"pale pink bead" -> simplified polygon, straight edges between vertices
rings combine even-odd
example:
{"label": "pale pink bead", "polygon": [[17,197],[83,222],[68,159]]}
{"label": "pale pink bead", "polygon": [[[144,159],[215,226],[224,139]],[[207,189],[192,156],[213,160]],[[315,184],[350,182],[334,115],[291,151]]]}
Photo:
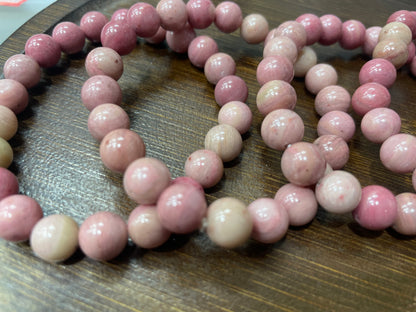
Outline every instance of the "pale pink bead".
{"label": "pale pink bead", "polygon": [[300,116],[292,110],[286,109],[278,109],[267,114],[262,123],[261,128],[261,135],[263,140],[268,147],[278,150],[284,150],[289,145],[301,141],[304,135],[304,124]]}
{"label": "pale pink bead", "polygon": [[289,225],[289,217],[285,208],[276,201],[270,198],[260,198],[250,203],[247,208],[253,221],[253,227],[251,236],[256,240],[262,243],[271,244],[281,240],[286,235]]}
{"label": "pale pink bead", "polygon": [[189,0],[186,6],[188,18],[188,21],[193,28],[200,29],[204,29],[210,26],[214,22],[215,18],[215,7],[213,3],[209,0]]}
{"label": "pale pink bead", "polygon": [[339,111],[331,111],[322,116],[319,121],[317,127],[317,132],[319,136],[330,134],[337,135],[343,139],[347,142],[352,139],[355,133],[356,126],[354,120],[350,115],[345,112]]}
{"label": "pale pink bead", "polygon": [[133,210],[130,215],[128,221],[128,232],[130,237],[135,244],[140,247],[148,249],[156,248],[160,246],[166,242],[169,238],[171,234],[168,230],[163,227],[160,221],[155,205],[140,205]]}
{"label": "pale pink bead", "polygon": [[297,77],[305,77],[307,72],[314,66],[317,64],[317,56],[315,52],[311,47],[305,46],[299,53],[297,58],[294,64],[294,76]]}
{"label": "pale pink bead", "polygon": [[5,168],[1,167],[0,168],[0,201],[5,198],[11,195],[17,194],[19,190],[19,186],[17,178],[12,172]]}
{"label": "pale pink bead", "polygon": [[61,55],[61,51],[60,47],[58,43],[54,41],[52,37],[46,34],[37,34],[30,37],[27,41],[25,45],[25,54],[31,57],[38,63],[40,67],[48,68],[54,66],[59,62]]}
{"label": "pale pink bead", "polygon": [[311,143],[305,142],[298,142],[288,146],[281,158],[281,165],[282,173],[290,183],[301,186],[308,186],[316,184],[325,174],[326,166],[326,162],[324,157],[317,146]]}
{"label": "pale pink bead", "polygon": [[297,97],[296,92],[292,86],[288,83],[284,81],[280,80],[275,80],[268,82],[261,87],[257,95],[256,99],[257,107],[260,113],[265,116],[272,111],[279,109],[294,109],[297,101]]}
{"label": "pale pink bead", "polygon": [[163,162],[154,158],[143,157],[132,162],[125,171],[123,181],[124,189],[127,195],[136,202],[140,204],[155,204],[158,198],[165,188],[169,186],[171,182],[171,175],[169,170]]}
{"label": "pale pink bead", "polygon": [[243,147],[241,134],[233,127],[227,124],[220,124],[210,129],[206,135],[204,143],[205,149],[211,150],[219,155],[223,162],[227,162],[232,160],[238,157]]}
{"label": "pale pink bead", "polygon": [[215,18],[214,22],[217,28],[221,31],[225,33],[230,33],[235,31],[242,25],[243,17],[241,9],[237,3],[230,1],[226,1],[218,4],[215,11]]}
{"label": "pale pink bead", "polygon": [[79,26],[74,23],[70,22],[61,22],[55,26],[53,30],[52,35],[53,40],[59,44],[60,48],[64,53],[71,54],[81,52],[85,44],[85,34]]}
{"label": "pale pink bead", "polygon": [[232,126],[238,130],[240,134],[244,134],[250,129],[253,117],[251,110],[248,105],[242,102],[238,101],[231,101],[222,106],[218,114],[218,120],[219,124],[228,124]]}
{"label": "pale pink bead", "polygon": [[165,29],[169,31],[176,31],[180,30],[184,27],[188,20],[186,5],[182,0],[160,0],[157,5],[156,9],[160,17],[161,26]]}
{"label": "pale pink bead", "polygon": [[31,88],[38,84],[41,78],[41,70],[39,65],[34,59],[27,55],[23,54],[17,54],[10,57],[5,63],[3,69],[3,73],[5,78],[15,80],[19,82],[27,88]]}
{"label": "pale pink bead", "polygon": [[280,55],[270,56],[263,59],[259,64],[256,72],[257,80],[261,86],[268,82],[274,80],[282,80],[287,82],[291,82],[294,76],[293,64],[286,56]]}
{"label": "pale pink bead", "polygon": [[110,103],[120,105],[122,100],[122,94],[121,89],[118,83],[112,78],[108,76],[102,75],[97,75],[92,77],[85,81],[81,90],[81,98],[84,105],[89,111],[93,110],[96,107],[101,104]]}
{"label": "pale pink bead", "polygon": [[392,226],[394,230],[403,235],[416,236],[416,194],[412,193],[402,193],[396,196],[397,207],[398,213],[394,223]]}
{"label": "pale pink bead", "polygon": [[321,36],[319,40],[319,43],[323,45],[331,45],[339,41],[342,35],[342,21],[336,16],[331,14],[327,14],[320,17],[320,18],[322,25],[322,32]]}
{"label": "pale pink bead", "polygon": [[130,53],[136,46],[137,37],[135,32],[131,26],[127,23],[122,21],[110,21],[102,28],[101,37],[102,46],[110,48],[114,50],[121,55],[125,55]]}
{"label": "pale pink bead", "polygon": [[177,53],[186,53],[191,42],[195,39],[196,35],[196,34],[193,28],[188,24],[186,24],[182,29],[175,31],[167,31],[166,36],[166,41],[170,49]]}
{"label": "pale pink bead", "polygon": [[366,30],[365,26],[360,21],[354,20],[347,20],[342,25],[342,34],[339,42],[342,48],[347,49],[355,49],[363,45],[365,40],[365,36]]}
{"label": "pale pink bead", "polygon": [[192,153],[187,159],[185,163],[185,174],[190,177],[196,181],[204,188],[209,188],[214,186],[222,179],[224,171],[223,163],[220,157],[214,152],[210,150],[206,150],[198,150]]}
{"label": "pale pink bead", "polygon": [[190,233],[200,228],[202,224],[202,218],[206,215],[207,205],[204,192],[195,187],[193,187],[189,184],[177,183],[169,186],[162,192],[157,202],[157,210],[162,226],[173,233],[184,234]]}
{"label": "pale pink bead", "polygon": [[92,41],[95,42],[99,42],[100,40],[102,28],[103,28],[106,23],[107,25],[108,20],[106,16],[100,12],[96,11],[91,11],[86,13],[82,16],[82,17],[80,21],[80,27],[84,32],[87,38]]}
{"label": "pale pink bead", "polygon": [[275,195],[274,200],[278,202],[279,205],[285,208],[288,214],[289,218],[289,224],[293,226],[303,226],[307,224],[313,220],[316,215],[318,210],[318,206],[315,195],[312,189],[308,187],[303,187],[299,186],[289,183],[279,188]]}
{"label": "pale pink bead", "polygon": [[36,223],[44,216],[40,206],[33,198],[23,195],[15,194],[17,195],[11,195],[5,198],[0,201],[0,237],[8,241],[17,242],[29,240],[31,232]]}
{"label": "pale pink bead", "polygon": [[348,91],[344,88],[340,86],[336,85],[331,85],[333,86],[328,86],[319,91],[315,99],[314,105],[317,113],[322,116],[328,112],[336,110],[341,111],[347,112],[351,105],[351,97]]}
{"label": "pale pink bead", "polygon": [[389,61],[394,65],[396,69],[400,68],[407,62],[408,58],[408,45],[404,41],[397,39],[390,39],[384,40],[379,42],[376,46],[373,51],[372,58],[381,58],[385,59]]}
{"label": "pale pink bead", "polygon": [[244,18],[240,29],[242,38],[249,44],[256,44],[260,43],[264,41],[269,31],[269,27],[268,23],[266,19],[263,15],[257,14],[250,14]]}
{"label": "pale pink bead", "polygon": [[188,56],[191,63],[195,66],[200,68],[204,68],[205,64],[209,57],[218,52],[218,46],[214,39],[208,36],[199,36],[194,38],[190,44],[188,48]]}
{"label": "pale pink bead", "polygon": [[137,159],[145,156],[146,151],[144,143],[141,137],[136,133],[128,129],[117,129],[108,133],[102,140],[100,144],[100,156],[103,163],[109,170],[116,172],[123,173],[132,162]]}
{"label": "pale pink bead", "polygon": [[416,46],[415,46],[414,42],[410,42],[408,46],[408,58],[406,62],[406,64],[410,64],[412,61],[415,55],[416,50]]}
{"label": "pale pink bead", "polygon": [[237,76],[232,75],[221,78],[215,86],[214,94],[216,102],[220,107],[229,102],[233,101],[237,101],[246,102],[248,95],[248,88],[244,80]]}
{"label": "pale pink bead", "polygon": [[382,143],[391,136],[399,133],[401,128],[401,121],[400,117],[396,112],[391,109],[387,108],[375,108],[365,114],[361,121],[361,130],[364,136],[370,141],[376,143]]}
{"label": "pale pink bead", "polygon": [[295,62],[298,56],[298,50],[296,45],[293,40],[288,37],[284,36],[275,36],[266,42],[263,52],[263,57],[266,58],[270,56],[275,56],[280,55],[285,56],[293,63]]}
{"label": "pale pink bead", "polygon": [[25,87],[19,82],[15,80],[11,79],[0,79],[0,105],[7,107],[11,110],[16,114],[23,112],[27,106],[29,102],[29,96],[27,91]]}
{"label": "pale pink bead", "polygon": [[393,39],[394,40],[400,40],[404,41],[407,46],[412,40],[412,32],[409,27],[405,24],[401,22],[391,22],[385,25],[381,30],[379,36],[379,41],[389,40]]}
{"label": "pale pink bead", "polygon": [[13,155],[13,150],[8,142],[9,141],[7,141],[0,137],[0,168],[7,168],[12,164],[14,153]]}
{"label": "pale pink bead", "polygon": [[338,76],[336,71],[334,67],[328,64],[321,64],[316,65],[309,69],[305,77],[305,85],[308,91],[313,94],[317,94],[321,90],[326,87],[332,85],[336,85],[338,80]]}
{"label": "pale pink bead", "polygon": [[147,43],[154,44],[158,44],[162,43],[165,39],[166,35],[166,30],[161,27],[159,27],[159,28],[155,35],[154,35],[150,37],[146,37],[145,40]]}
{"label": "pale pink bead", "polygon": [[313,14],[308,13],[301,15],[295,20],[300,23],[304,26],[304,27],[307,34],[307,38],[306,45],[311,45],[315,43],[320,39],[322,32],[322,24],[320,18]]}
{"label": "pale pink bead", "polygon": [[225,53],[216,53],[210,56],[207,60],[204,66],[204,73],[207,79],[210,83],[215,84],[222,78],[226,76],[234,75],[236,71],[236,64],[233,58],[229,55]]}
{"label": "pale pink bead", "polygon": [[409,27],[412,32],[413,36],[413,40],[414,39],[416,38],[416,15],[412,12],[405,10],[399,10],[390,15],[387,21],[387,23],[393,22],[395,21],[400,22],[405,24]]}
{"label": "pale pink bead", "polygon": [[126,112],[119,106],[114,104],[101,104],[94,108],[90,113],[88,119],[88,129],[91,135],[98,141],[100,141],[110,132],[117,129],[128,129],[130,125],[130,121],[128,116]]}
{"label": "pale pink bead", "polygon": [[104,47],[98,47],[89,52],[85,61],[86,70],[89,76],[101,75],[105,75],[117,80],[122,76],[123,70],[123,62],[121,56],[117,52],[110,48]]}
{"label": "pale pink bead", "polygon": [[354,111],[360,116],[364,115],[371,110],[375,108],[379,108],[386,107],[390,106],[391,101],[391,97],[389,92],[387,88],[379,83],[374,82],[370,82],[362,85],[353,93],[351,101],[351,105]]}
{"label": "pale pink bead", "polygon": [[371,82],[376,82],[386,87],[386,88],[390,88],[394,83],[396,79],[397,75],[397,71],[393,64],[385,59],[377,58],[378,59],[373,59],[365,63],[362,67],[359,74],[359,80],[361,85]]}
{"label": "pale pink bead", "polygon": [[363,51],[366,55],[371,56],[376,45],[377,45],[380,31],[381,31],[381,27],[379,26],[375,26],[367,29],[366,30],[364,43],[362,47]]}
{"label": "pale pink bead", "polygon": [[0,137],[6,140],[10,140],[16,133],[18,129],[18,122],[17,118],[15,114],[12,110],[5,106],[0,104]]}
{"label": "pale pink bead", "polygon": [[335,135],[328,134],[330,135],[323,135],[317,138],[314,142],[320,149],[327,163],[330,165],[332,169],[337,170],[343,168],[349,160],[349,149],[348,145],[345,140]]}
{"label": "pale pink bead", "polygon": [[151,37],[155,35],[159,29],[160,25],[160,19],[159,15],[154,7],[150,4],[142,2],[138,2],[130,7],[127,13],[127,20],[128,22],[135,32],[137,36],[142,37]]}
{"label": "pale pink bead", "polygon": [[374,185],[370,185],[362,188],[362,197],[356,209],[352,213],[354,218],[363,228],[376,231],[384,230],[392,225],[396,219],[397,215],[397,205],[395,197],[392,192],[382,186]]}
{"label": "pale pink bead", "polygon": [[127,226],[123,219],[119,216],[110,212],[97,212],[86,219],[81,226],[79,230],[79,244],[81,249],[86,256],[92,259],[100,261],[107,261],[115,258],[121,253],[127,244],[128,237]]}
{"label": "pale pink bead", "polygon": [[306,44],[307,40],[307,35],[306,31],[304,27],[301,23],[294,21],[287,21],[279,25],[275,31],[275,36],[286,36],[293,40],[299,52]]}
{"label": "pale pink bead", "polygon": [[409,173],[413,172],[416,167],[416,137],[409,134],[401,133],[392,136],[385,140],[381,146],[380,151],[380,159],[384,166],[391,171],[397,173]]}
{"label": "pale pink bead", "polygon": [[111,20],[114,21],[126,21],[127,19],[128,9],[122,8],[115,11],[114,12],[111,17]]}

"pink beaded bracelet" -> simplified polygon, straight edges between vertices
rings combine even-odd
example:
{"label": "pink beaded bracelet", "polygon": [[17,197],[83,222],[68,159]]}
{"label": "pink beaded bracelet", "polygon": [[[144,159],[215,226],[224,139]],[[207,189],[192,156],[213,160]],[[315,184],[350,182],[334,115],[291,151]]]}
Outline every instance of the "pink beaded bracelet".
{"label": "pink beaded bracelet", "polygon": [[[39,34],[27,39],[25,54],[13,55],[4,65],[4,78],[0,82],[0,238],[15,242],[29,240],[35,254],[46,261],[57,262],[67,260],[79,246],[89,258],[106,261],[117,257],[125,247],[129,237],[140,248],[155,248],[165,243],[172,233],[185,234],[202,229],[216,245],[226,248],[242,246],[250,237],[262,243],[274,243],[282,239],[290,226],[304,226],[314,219],[319,205],[328,212],[337,214],[350,213],[362,227],[377,231],[392,227],[403,235],[416,235],[416,193],[394,194],[383,186],[371,185],[362,188],[360,183],[352,174],[342,170],[349,157],[348,142],[355,133],[355,122],[348,113],[350,106],[358,116],[362,116],[361,131],[368,140],[381,145],[380,158],[385,167],[396,173],[413,173],[413,185],[416,190],[416,137],[400,132],[401,122],[397,113],[390,109],[390,94],[388,90],[396,80],[396,70],[407,64],[416,76],[416,60],[413,40],[416,36],[416,13],[402,10],[392,14],[384,27],[365,28],[361,22],[351,20],[343,22],[336,16],[305,14],[292,21],[285,22],[270,31],[266,19],[257,13],[244,17],[237,3],[226,1],[215,7],[210,0],[191,0],[186,4],[181,0],[161,0],[156,7],[140,2],[127,9],[116,10],[110,21],[97,11],[85,13],[79,25],[69,22],[58,23],[51,35]],[[8,142],[18,130],[17,116],[28,106],[28,89],[39,83],[42,68],[54,67],[59,61],[62,53],[72,54],[82,51],[86,40],[103,43],[88,54],[85,65],[89,78],[81,89],[82,102],[89,111],[88,128],[93,138],[100,142],[100,156],[104,165],[112,171],[122,173],[125,193],[139,205],[131,213],[127,223],[119,216],[110,212],[99,212],[88,217],[80,227],[72,218],[62,215],[43,216],[42,209],[34,199],[18,193],[17,177],[7,169],[13,161],[13,151]],[[203,148],[192,153],[184,162],[185,176],[172,179],[169,169],[162,161],[146,156],[146,147],[141,136],[131,130],[129,117],[121,107],[122,95],[118,82],[123,72],[123,55],[130,53],[136,46],[137,36],[153,44],[165,41],[170,49],[178,53],[188,53],[191,64],[203,69],[207,80],[215,86],[215,100],[220,107],[217,125],[208,131]],[[215,186],[223,177],[224,163],[234,160],[241,152],[243,145],[242,135],[250,129],[253,114],[245,102],[248,96],[247,84],[236,74],[236,62],[227,54],[219,52],[217,43],[208,36],[197,36],[194,29],[204,29],[214,23],[221,32],[230,33],[240,28],[242,38],[249,44],[264,43],[263,59],[257,67],[257,80],[260,86],[256,101],[259,112],[265,116],[261,126],[261,136],[268,147],[282,151],[281,166],[283,174],[289,182],[278,190],[274,198],[260,198],[247,205],[239,199],[228,197],[217,199],[208,206],[203,189]],[[359,76],[360,86],[352,96],[338,84],[336,70],[328,64],[317,64],[316,53],[308,46],[317,42],[325,46],[339,42],[344,49],[363,48],[364,52],[374,57],[362,67]],[[304,126],[302,119],[294,110],[297,100],[296,92],[289,82],[295,77],[305,77],[306,89],[315,96],[315,110],[321,118],[318,124],[318,137],[314,143],[303,142]]]}

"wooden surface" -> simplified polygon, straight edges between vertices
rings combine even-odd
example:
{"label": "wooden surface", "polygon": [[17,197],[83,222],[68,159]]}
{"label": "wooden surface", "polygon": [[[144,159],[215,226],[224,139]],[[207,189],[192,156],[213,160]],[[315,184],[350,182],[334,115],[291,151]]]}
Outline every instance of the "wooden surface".
{"label": "wooden surface", "polygon": [[[290,230],[281,242],[268,246],[252,242],[236,250],[224,250],[213,245],[203,233],[174,237],[163,247],[150,252],[129,245],[120,257],[108,263],[99,263],[86,258],[79,252],[64,264],[48,264],[36,258],[27,243],[14,244],[0,241],[0,311],[346,311],[416,311],[416,241],[411,238],[403,238],[391,231],[371,232],[361,229],[349,215],[335,216],[320,210],[317,217],[309,226]],[[87,128],[88,112],[80,102],[80,89],[87,76],[83,66],[84,57],[64,58],[60,67],[45,72],[41,87],[32,90],[30,107],[21,115],[19,132],[11,142],[15,152],[15,160],[11,168],[18,176],[22,192],[38,200],[46,215],[61,213],[70,214],[79,224],[95,211],[108,210],[119,213],[125,220],[135,204],[126,198],[121,186],[123,178],[106,170],[100,162],[97,143],[90,137]],[[174,177],[183,175],[183,164],[188,154],[202,147],[205,134],[216,122],[218,110],[213,97],[213,87],[205,80],[203,72],[193,67],[185,56],[173,53],[164,46],[150,46],[141,41],[133,53],[124,57],[125,73],[119,82],[123,91],[123,106],[131,117],[132,128],[144,137],[149,155],[166,161]],[[247,102],[255,116],[250,132],[244,136],[244,149],[239,158],[226,166],[224,180],[206,194],[208,203],[223,196],[239,197],[247,203],[259,197],[273,197],[278,188],[286,183],[280,168],[281,153],[265,147],[258,133],[262,118],[256,110],[255,99],[259,86],[254,73],[262,55],[262,47],[245,44],[237,33],[226,35],[212,28],[197,33],[213,35],[222,51],[231,54],[237,62],[237,74],[244,78],[249,87],[250,94]],[[373,0],[361,1],[315,0],[311,1],[295,0],[240,0],[244,15],[257,12],[265,15],[273,28],[304,13],[337,14],[342,20],[355,19],[363,21],[366,26],[383,25],[391,13],[400,9],[416,10],[413,0]],[[100,10],[109,16],[118,8],[130,6],[134,1],[109,1],[63,0],[56,3],[27,23],[0,47],[0,61],[1,67],[9,56],[21,52],[28,37],[39,32],[50,32],[53,25],[62,20],[78,22],[87,10]],[[412,190],[410,176],[392,174],[383,167],[378,158],[379,145],[369,143],[358,130],[350,145],[351,157],[345,169],[355,174],[363,185],[381,184],[398,193]],[[344,51],[337,44],[330,47],[315,46],[320,61],[334,65],[339,73],[339,83],[352,93],[358,85],[358,70],[366,61],[360,50]],[[391,89],[392,107],[401,114],[404,133],[415,133],[416,105],[415,78],[409,75],[408,69],[401,69],[396,83]],[[301,115],[306,125],[305,140],[311,142],[316,138],[317,116],[313,109],[313,97],[305,90],[303,79],[295,79],[292,84],[297,91],[298,103],[295,111]]]}

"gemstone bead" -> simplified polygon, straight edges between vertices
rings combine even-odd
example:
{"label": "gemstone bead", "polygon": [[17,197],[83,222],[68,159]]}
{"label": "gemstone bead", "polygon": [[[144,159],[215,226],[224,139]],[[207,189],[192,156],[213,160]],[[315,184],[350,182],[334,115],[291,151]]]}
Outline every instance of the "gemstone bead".
{"label": "gemstone bead", "polygon": [[232,126],[238,130],[240,134],[244,134],[250,129],[253,117],[253,115],[248,105],[242,102],[238,101],[231,101],[222,106],[218,114],[218,124],[228,124]]}
{"label": "gemstone bead", "polygon": [[312,94],[316,94],[324,88],[331,85],[336,85],[338,80],[338,76],[336,71],[334,67],[328,64],[321,64],[316,65],[309,69],[305,77],[305,85],[308,91],[312,93]]}
{"label": "gemstone bead", "polygon": [[0,168],[8,168],[11,164],[13,161],[13,151],[10,145],[7,141],[0,137]]}
{"label": "gemstone bead", "polygon": [[407,46],[412,40],[412,32],[409,27],[405,24],[401,22],[392,22],[387,24],[386,24],[380,31],[378,40],[381,41],[393,39],[398,40],[404,41]]}
{"label": "gemstone bead", "polygon": [[416,17],[414,13],[406,10],[399,10],[390,15],[388,19],[387,18],[387,23],[395,22],[399,22],[403,23],[409,27],[413,35],[412,39],[416,39]]}
{"label": "gemstone bead", "polygon": [[61,22],[56,25],[53,30],[52,35],[53,40],[59,44],[61,51],[68,54],[72,54],[81,52],[84,46],[85,42],[85,34],[81,28],[77,25],[71,22]]}
{"label": "gemstone bead", "polygon": [[186,4],[186,8],[188,17],[188,21],[193,28],[200,29],[204,29],[210,26],[214,22],[215,18],[215,7],[213,3],[209,0],[191,0]]}
{"label": "gemstone bead", "polygon": [[307,40],[307,34],[305,29],[302,24],[295,21],[287,21],[280,24],[274,32],[275,36],[286,36],[293,40],[299,52],[306,44]]}
{"label": "gemstone bead", "polygon": [[0,168],[0,182],[1,180],[0,189],[0,201],[5,198],[11,195],[17,194],[19,190],[19,186],[17,178],[12,172],[5,168],[1,167]]}
{"label": "gemstone bead", "polygon": [[320,17],[320,18],[322,25],[322,32],[321,36],[319,40],[319,43],[323,45],[331,45],[339,41],[342,35],[342,21],[336,16],[331,14],[327,14]]}
{"label": "gemstone bead", "polygon": [[5,140],[10,140],[16,133],[18,129],[18,121],[16,116],[12,110],[5,106],[1,105],[0,106],[0,138],[2,138]]}
{"label": "gemstone bead", "polygon": [[243,19],[240,30],[242,38],[249,44],[258,44],[264,41],[269,31],[269,27],[268,23],[266,19],[263,15],[257,14],[250,14]]}
{"label": "gemstone bead", "polygon": [[33,58],[39,65],[41,67],[47,68],[55,66],[59,61],[61,56],[61,52],[60,45],[54,41],[52,37],[46,34],[37,34],[30,37],[27,41],[25,45],[25,54]]}
{"label": "gemstone bead", "polygon": [[311,47],[305,46],[299,53],[297,58],[294,64],[294,76],[297,77],[305,77],[307,72],[314,66],[317,64],[317,56],[315,52]]}
{"label": "gemstone bead", "polygon": [[204,149],[205,150],[198,150],[192,153],[187,159],[185,163],[185,175],[192,178],[196,181],[204,188],[209,188],[214,186],[222,179],[224,172],[224,168],[223,163],[220,157],[213,151]]}
{"label": "gemstone bead", "polygon": [[322,24],[320,18],[313,14],[308,13],[300,15],[297,19],[296,17],[296,21],[300,23],[304,26],[307,36],[306,46],[307,45],[311,45],[317,42],[320,38],[322,34]]}
{"label": "gemstone bead", "polygon": [[411,173],[416,167],[416,137],[409,134],[401,133],[391,136],[385,140],[381,146],[380,151],[380,159],[384,166],[388,169],[393,172],[400,173]]}
{"label": "gemstone bead", "polygon": [[326,161],[331,167],[331,168],[335,170],[343,168],[349,160],[349,148],[347,143],[341,137],[334,135],[329,134],[327,135],[323,135],[317,138],[314,142],[320,149]]}
{"label": "gemstone bead", "polygon": [[220,107],[231,101],[237,101],[246,102],[248,95],[248,88],[244,80],[239,77],[234,75],[230,75],[222,78],[219,80],[215,87],[214,93],[215,99],[217,103]]}
{"label": "gemstone bead", "polygon": [[5,63],[3,69],[3,73],[5,78],[15,80],[21,83],[24,87],[29,88],[36,86],[39,82],[41,78],[41,70],[39,65],[34,59],[29,56],[25,54],[17,54],[10,57]]}
{"label": "gemstone bead", "polygon": [[412,193],[402,193],[398,195],[397,194],[396,198],[398,213],[393,225],[392,226],[394,230],[403,235],[407,235],[416,236],[416,194]]}
{"label": "gemstone bead", "polygon": [[128,9],[122,8],[115,11],[114,12],[111,17],[111,21],[126,21],[127,19]]}
{"label": "gemstone bead", "polygon": [[142,2],[138,2],[130,7],[127,13],[127,21],[132,28],[135,32],[137,36],[142,37],[151,37],[155,35],[159,29],[161,21],[156,9],[150,4]]}
{"label": "gemstone bead", "polygon": [[263,50],[263,57],[266,58],[272,56],[285,56],[293,63],[295,62],[298,56],[298,50],[296,45],[293,40],[288,37],[284,36],[276,36],[268,40]]}
{"label": "gemstone bead", "polygon": [[85,62],[85,67],[87,72],[89,76],[101,75],[105,75],[117,80],[122,76],[123,70],[123,62],[121,56],[117,52],[110,48],[104,47],[99,47],[92,50],[87,56]]}
{"label": "gemstone bead", "polygon": [[231,126],[227,124],[222,124],[215,126],[209,130],[205,137],[205,149],[211,150],[219,155],[223,162],[227,162],[232,160],[238,157],[242,149],[242,138],[238,130]]}
{"label": "gemstone bead", "polygon": [[361,121],[361,131],[366,138],[370,141],[376,143],[383,143],[387,139],[392,136],[399,133],[401,128],[401,121],[400,117],[396,112],[391,109],[387,108],[376,108],[371,110],[365,114]]}
{"label": "gemstone bead", "polygon": [[120,105],[122,100],[122,94],[121,89],[118,83],[112,78],[108,76],[102,75],[96,75],[91,77],[85,81],[81,90],[81,98],[84,105],[90,112],[96,107],[101,104],[105,104],[110,103]]}
{"label": "gemstone bead", "polygon": [[280,80],[273,80],[264,84],[260,89],[257,94],[256,101],[257,107],[260,113],[264,116],[277,109],[294,109],[297,101],[297,97],[296,92],[292,85],[284,81]]}
{"label": "gemstone bead", "polygon": [[319,121],[317,127],[317,132],[319,136],[330,134],[339,136],[347,142],[351,140],[355,133],[356,126],[354,120],[350,115],[345,112],[339,111],[330,111],[322,116]]}
{"label": "gemstone bead", "polygon": [[282,80],[290,83],[293,79],[294,75],[293,63],[286,57],[282,55],[278,55],[274,56],[270,56],[263,59],[259,64],[257,68],[256,76],[258,81],[261,86],[268,82],[274,80]]}
{"label": "gemstone bead", "polygon": [[351,96],[348,91],[344,88],[340,86],[336,85],[332,85],[324,88],[320,90],[315,98],[314,106],[317,113],[322,116],[331,111],[340,111],[347,112],[351,106]]}
{"label": "gemstone bead", "polygon": [[210,83],[215,84],[222,78],[230,75],[234,75],[236,71],[236,64],[232,57],[225,53],[216,53],[210,56],[207,60],[204,66],[204,73],[207,79]]}
{"label": "gemstone bead", "polygon": [[82,16],[82,17],[80,21],[80,27],[84,32],[87,38],[93,42],[100,42],[101,38],[101,32],[104,26],[107,24],[108,20],[106,16],[100,12],[96,11],[91,11],[86,13]]}
{"label": "gemstone bead", "polygon": [[342,25],[342,34],[339,42],[342,48],[351,50],[360,47],[364,44],[365,39],[366,29],[364,25],[360,22],[356,20],[347,20]]}
{"label": "gemstone bead", "polygon": [[195,39],[196,35],[196,34],[193,28],[188,24],[181,29],[182,30],[172,31],[167,31],[166,36],[166,41],[170,49],[177,53],[186,53],[188,50],[190,43]]}
{"label": "gemstone bead", "polygon": [[157,12],[160,18],[161,26],[168,31],[176,31],[180,30],[184,27],[188,20],[186,5],[182,0],[160,0],[156,7]]}
{"label": "gemstone bead", "polygon": [[107,47],[112,49],[121,55],[126,55],[130,53],[136,46],[137,37],[135,32],[131,26],[127,23],[123,21],[110,21],[102,27],[101,35],[100,39],[103,47]]}
{"label": "gemstone bead", "polygon": [[23,112],[28,105],[29,101],[29,96],[27,91],[25,87],[20,82],[10,79],[0,79],[0,105],[7,107],[11,110],[16,114]]}
{"label": "gemstone bead", "polygon": [[394,83],[396,79],[397,75],[396,69],[392,63],[384,59],[379,58],[377,59],[373,59],[365,63],[360,70],[359,75],[359,80],[361,85],[371,82],[375,82],[380,84],[386,87],[386,88],[390,88]]}
{"label": "gemstone bead", "polygon": [[195,66],[200,68],[204,68],[206,62],[213,54],[218,53],[218,46],[216,42],[211,37],[207,36],[198,36],[192,40],[188,47],[188,57],[191,63]]}
{"label": "gemstone bead", "polygon": [[372,55],[373,59],[377,58],[381,58],[385,59],[389,61],[394,65],[396,69],[400,68],[407,62],[408,58],[408,45],[403,41],[399,39],[390,39],[384,40],[379,42],[375,47]]}
{"label": "gemstone bead", "polygon": [[241,26],[243,19],[243,15],[241,9],[237,3],[230,1],[225,1],[218,4],[215,10],[215,17],[214,22],[217,28],[221,31],[225,33],[231,33],[237,30]]}
{"label": "gemstone bead", "polygon": [[368,56],[371,56],[376,45],[377,45],[380,31],[381,31],[381,27],[377,26],[375,26],[366,29],[365,38],[362,48],[364,53]]}
{"label": "gemstone bead", "polygon": [[371,110],[375,108],[385,108],[389,106],[391,102],[391,97],[388,89],[384,86],[378,83],[374,82],[370,82],[362,85],[353,93],[351,101],[351,105],[355,112],[360,116],[364,115]]}

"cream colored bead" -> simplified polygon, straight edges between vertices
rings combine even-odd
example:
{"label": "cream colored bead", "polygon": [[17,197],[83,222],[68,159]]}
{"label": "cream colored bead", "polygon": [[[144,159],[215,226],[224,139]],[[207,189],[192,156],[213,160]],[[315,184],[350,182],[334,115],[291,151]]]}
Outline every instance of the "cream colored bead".
{"label": "cream colored bead", "polygon": [[0,105],[0,137],[6,140],[10,140],[16,133],[18,128],[18,121],[16,116],[12,110],[5,106]]}
{"label": "cream colored bead", "polygon": [[215,152],[219,155],[223,162],[227,162],[232,160],[239,156],[242,149],[242,139],[240,133],[233,127],[229,125],[225,124],[220,124],[210,129],[207,134],[205,138],[205,149],[211,150]]}
{"label": "cream colored bead", "polygon": [[0,137],[0,167],[8,168],[11,164],[13,160],[13,151],[9,143],[4,139]]}

